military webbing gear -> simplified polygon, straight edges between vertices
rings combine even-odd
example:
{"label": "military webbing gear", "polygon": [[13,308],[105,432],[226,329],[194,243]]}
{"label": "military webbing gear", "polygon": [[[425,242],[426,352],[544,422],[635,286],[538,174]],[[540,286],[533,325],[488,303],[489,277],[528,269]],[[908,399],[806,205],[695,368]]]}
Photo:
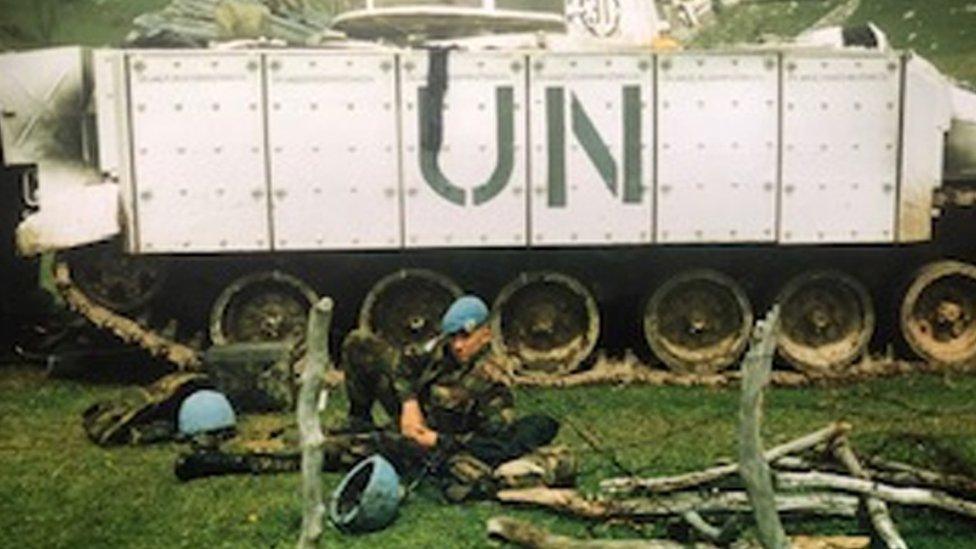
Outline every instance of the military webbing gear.
{"label": "military webbing gear", "polygon": [[129,390],[118,399],[96,403],[83,411],[83,423],[86,433],[93,442],[100,445],[134,444],[155,442],[172,438],[176,431],[177,410],[183,399],[188,395],[200,389],[212,387],[206,376],[194,373],[174,373],[161,378],[148,387]]}
{"label": "military webbing gear", "polygon": [[342,480],[331,496],[329,506],[329,518],[336,527],[347,533],[358,533],[378,530],[384,528],[395,519],[402,495],[399,476],[393,466],[378,453],[358,463]]}
{"label": "military webbing gear", "polygon": [[293,366],[296,361],[291,355],[293,348],[301,345],[277,342],[245,342],[211,346],[203,356],[204,369],[216,387],[229,398],[239,412],[259,412],[293,410],[296,401],[297,389],[296,377]]}

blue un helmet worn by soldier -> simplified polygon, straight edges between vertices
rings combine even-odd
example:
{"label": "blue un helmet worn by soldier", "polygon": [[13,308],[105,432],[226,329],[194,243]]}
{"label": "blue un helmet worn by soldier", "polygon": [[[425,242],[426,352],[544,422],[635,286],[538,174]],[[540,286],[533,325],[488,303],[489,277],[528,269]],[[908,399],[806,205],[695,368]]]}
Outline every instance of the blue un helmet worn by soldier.
{"label": "blue un helmet worn by soldier", "polygon": [[[402,472],[412,461],[398,453],[439,457],[435,475],[446,480],[445,494],[452,499],[462,499],[489,491],[495,479],[492,471],[501,464],[529,454],[550,443],[558,432],[558,422],[545,415],[531,415],[517,420],[512,392],[491,373],[498,367],[489,351],[491,335],[488,306],[477,296],[465,296],[456,300],[442,316],[442,336],[428,348],[397,349],[365,330],[354,330],[344,340],[342,362],[350,404],[350,430],[373,429],[372,406],[378,401],[395,423],[404,444],[388,446],[385,454]],[[537,461],[542,465],[528,468],[537,474],[551,464],[556,471],[538,475],[545,481],[567,480],[576,468],[565,453],[550,452]]]}

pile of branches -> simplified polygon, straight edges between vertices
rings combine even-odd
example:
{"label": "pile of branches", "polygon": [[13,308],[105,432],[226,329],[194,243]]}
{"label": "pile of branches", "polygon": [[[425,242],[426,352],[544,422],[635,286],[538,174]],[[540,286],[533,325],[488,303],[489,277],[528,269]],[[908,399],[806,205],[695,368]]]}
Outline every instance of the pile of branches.
{"label": "pile of branches", "polygon": [[[776,510],[784,519],[819,517],[856,517],[862,505],[878,538],[889,548],[907,548],[888,512],[888,504],[929,507],[976,520],[976,480],[873,457],[864,459],[855,452],[848,438],[850,425],[840,422],[770,449],[763,454],[764,461],[771,466]],[[653,477],[621,477],[602,480],[598,494],[585,495],[574,489],[539,488],[501,491],[497,496],[501,502],[542,507],[581,518],[604,521],[643,522],[680,518],[694,538],[706,547],[727,546],[740,539],[744,527],[748,525],[744,517],[755,512],[736,462],[677,475]],[[508,519],[499,519],[488,525],[491,534],[528,547],[548,547],[552,545],[526,541],[531,531],[533,539],[548,539],[538,530]]]}
{"label": "pile of branches", "polygon": [[[816,517],[856,517],[862,505],[877,537],[887,548],[902,549],[907,547],[888,511],[888,504],[927,507],[976,519],[976,480],[876,458],[864,459],[858,456],[849,440],[850,424],[837,421],[819,430],[764,451],[760,439],[763,393],[770,380],[778,312],[775,308],[765,320],[758,323],[741,370],[742,388],[739,415],[738,460],[678,475],[652,477],[624,476],[602,480],[598,493],[587,495],[573,489],[538,488],[500,491],[496,497],[503,503],[539,506],[586,519],[605,521],[638,522],[680,519],[695,547],[748,547],[757,545],[743,538],[746,516],[753,515],[759,544],[764,548],[803,547],[867,547],[871,541],[868,537],[787,538],[781,520]],[[529,524],[498,517],[488,522],[489,535],[529,547],[615,547],[654,548],[683,546],[669,540],[609,541],[589,542],[554,536]]]}
{"label": "pile of branches", "polygon": [[205,47],[215,41],[242,39],[264,39],[288,44],[305,45],[315,44],[334,36],[334,32],[327,29],[332,16],[325,3],[319,0],[174,0],[161,10],[140,15],[133,22],[134,27],[126,39],[129,45],[145,47]]}

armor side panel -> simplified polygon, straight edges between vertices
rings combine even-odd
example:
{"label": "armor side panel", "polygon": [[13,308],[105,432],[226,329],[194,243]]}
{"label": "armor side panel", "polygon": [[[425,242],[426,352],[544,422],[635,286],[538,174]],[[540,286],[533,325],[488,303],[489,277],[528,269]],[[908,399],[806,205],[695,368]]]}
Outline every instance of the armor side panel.
{"label": "armor side panel", "polygon": [[944,148],[936,145],[942,143],[950,125],[951,103],[945,80],[930,64],[917,57],[908,57],[905,62],[904,112],[903,121],[902,166],[899,199],[899,210],[897,241],[902,242],[917,242],[930,240],[932,236],[933,191],[941,185],[944,160]]}
{"label": "armor side panel", "polygon": [[131,251],[137,250],[138,245],[137,233],[134,229],[134,201],[130,150],[129,105],[125,54],[121,50],[106,50],[93,51],[93,64],[99,168],[104,177],[119,183],[119,203],[126,248]]}
{"label": "armor side panel", "polygon": [[262,58],[259,53],[217,52],[146,52],[129,54],[130,98],[135,204],[140,251],[147,253],[186,253],[267,250],[271,248],[266,164]]}
{"label": "armor side panel", "polygon": [[654,113],[653,64],[651,55],[540,54],[531,57],[530,118],[532,149],[531,241],[535,245],[638,244],[651,242],[653,221]]}
{"label": "armor side panel", "polygon": [[893,54],[864,56],[787,53],[784,57],[783,110],[783,152],[780,242],[787,244],[819,243],[891,243],[895,237],[900,126],[900,59]]}
{"label": "armor side panel", "polygon": [[277,250],[395,248],[401,244],[395,66],[393,54],[319,53],[268,53],[268,126],[275,246]]}
{"label": "armor side panel", "polygon": [[680,54],[659,56],[658,63],[658,214],[657,240],[663,243],[705,243],[771,242],[775,239],[778,175],[779,62],[776,53],[757,54]]}
{"label": "armor side panel", "polygon": [[524,55],[510,53],[452,53],[447,57],[446,86],[439,124],[432,123],[439,107],[429,94],[436,93],[428,83],[428,56],[424,53],[404,53],[401,57],[402,175],[406,194],[404,216],[406,247],[457,247],[522,246],[527,243],[526,188],[527,184],[526,109],[526,70]]}

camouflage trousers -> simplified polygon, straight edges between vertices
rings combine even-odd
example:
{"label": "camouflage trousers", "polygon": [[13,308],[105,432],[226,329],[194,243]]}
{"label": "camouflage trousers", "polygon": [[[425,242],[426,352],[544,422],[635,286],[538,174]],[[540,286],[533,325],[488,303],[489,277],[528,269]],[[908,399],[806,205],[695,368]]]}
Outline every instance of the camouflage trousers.
{"label": "camouflage trousers", "polygon": [[326,437],[325,452],[326,467],[337,469],[350,467],[362,459],[376,453],[382,454],[402,472],[409,472],[421,467],[429,467],[432,461],[446,462],[453,454],[468,454],[492,468],[533,451],[552,442],[558,432],[559,423],[555,420],[540,413],[520,418],[500,432],[492,434],[473,432],[453,436],[454,444],[449,447],[436,447],[432,450],[426,450],[399,433],[388,431],[335,435]]}
{"label": "camouflage trousers", "polygon": [[558,423],[544,415],[533,415],[518,420],[502,432],[492,436],[473,433],[456,438],[456,446],[426,450],[397,433],[380,431],[375,433],[347,435],[329,438],[326,442],[324,468],[328,470],[345,470],[372,454],[381,454],[392,463],[400,474],[409,480],[425,475],[439,483],[446,498],[452,502],[491,496],[499,488],[570,484],[575,480],[576,460],[565,448],[548,446],[558,432]]}

